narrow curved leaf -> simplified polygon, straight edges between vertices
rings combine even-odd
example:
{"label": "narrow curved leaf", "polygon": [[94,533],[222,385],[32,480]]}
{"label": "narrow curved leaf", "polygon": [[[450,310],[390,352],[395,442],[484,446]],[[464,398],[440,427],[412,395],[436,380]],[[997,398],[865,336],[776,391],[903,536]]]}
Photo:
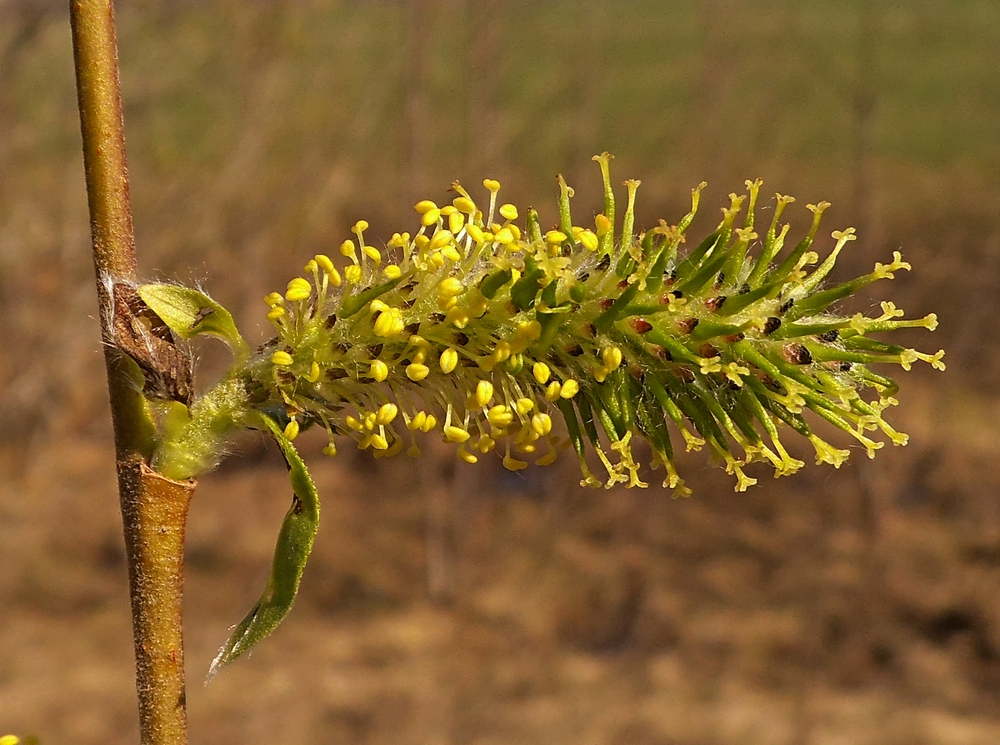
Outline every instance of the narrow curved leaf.
{"label": "narrow curved leaf", "polygon": [[212,663],[208,675],[209,680],[226,664],[249,651],[276,628],[287,614],[295,599],[305,565],[312,548],[318,525],[320,508],[317,490],[299,454],[276,422],[268,416],[261,415],[260,419],[267,428],[281,449],[288,466],[293,495],[292,504],[283,521],[276,544],[270,578],[260,598],[243,620],[233,628],[231,636]]}

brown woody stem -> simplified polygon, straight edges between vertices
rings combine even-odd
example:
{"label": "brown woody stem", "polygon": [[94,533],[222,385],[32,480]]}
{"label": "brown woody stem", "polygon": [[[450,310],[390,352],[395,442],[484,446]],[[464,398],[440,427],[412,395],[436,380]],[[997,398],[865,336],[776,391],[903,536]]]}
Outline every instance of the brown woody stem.
{"label": "brown woody stem", "polygon": [[116,346],[114,328],[115,305],[109,283],[135,281],[136,263],[129,192],[119,80],[114,9],[112,0],[78,0],[70,3],[71,20],[86,179],[101,322],[115,441],[119,490],[128,562],[137,673],[141,741],[143,745],[184,745],[187,741],[181,603],[182,596],[184,531],[193,483],[168,480],[146,465],[152,449],[152,429],[143,398],[133,378],[134,363]]}

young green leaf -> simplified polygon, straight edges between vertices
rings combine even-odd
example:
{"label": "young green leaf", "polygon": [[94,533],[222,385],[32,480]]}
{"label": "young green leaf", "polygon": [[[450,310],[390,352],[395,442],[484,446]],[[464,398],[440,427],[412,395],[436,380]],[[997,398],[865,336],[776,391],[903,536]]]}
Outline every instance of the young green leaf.
{"label": "young green leaf", "polygon": [[242,362],[250,356],[250,349],[238,330],[230,312],[207,295],[195,289],[164,283],[154,283],[138,286],[137,292],[145,303],[181,338],[188,339],[200,334],[206,334],[220,338],[228,345],[238,361]]}
{"label": "young green leaf", "polygon": [[249,651],[277,627],[291,608],[297,593],[304,568],[313,545],[318,525],[320,511],[318,493],[304,462],[280,426],[268,416],[261,414],[260,419],[280,447],[288,466],[293,495],[292,504],[283,521],[276,544],[270,578],[260,598],[244,619],[234,628],[232,634],[211,665],[208,675],[209,680],[226,664]]}

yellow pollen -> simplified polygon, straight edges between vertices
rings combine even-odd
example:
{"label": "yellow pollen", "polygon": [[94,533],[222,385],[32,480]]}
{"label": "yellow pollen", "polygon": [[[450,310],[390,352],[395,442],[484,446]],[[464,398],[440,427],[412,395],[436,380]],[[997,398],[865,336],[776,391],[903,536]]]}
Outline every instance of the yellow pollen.
{"label": "yellow pollen", "polygon": [[420,428],[422,432],[427,433],[431,431],[436,428],[437,421],[436,417],[430,414],[428,414],[423,424]]}
{"label": "yellow pollen", "polygon": [[497,192],[500,188],[500,182],[496,180],[492,179],[484,179],[482,183],[485,188],[492,192]]}
{"label": "yellow pollen", "polygon": [[518,216],[518,212],[516,206],[510,203],[506,203],[499,207],[499,214],[507,220],[516,220]]}
{"label": "yellow pollen", "polygon": [[421,429],[427,418],[427,413],[421,410],[417,412],[413,417],[406,422],[406,427],[413,432]]}
{"label": "yellow pollen", "polygon": [[450,442],[463,443],[470,438],[469,432],[459,427],[452,425],[447,425],[443,430],[445,438]]}
{"label": "yellow pollen", "polygon": [[569,379],[563,383],[560,393],[560,396],[565,399],[569,399],[576,395],[579,391],[579,383],[574,379]]}
{"label": "yellow pollen", "polygon": [[370,375],[377,382],[383,382],[388,378],[389,370],[388,366],[383,360],[374,360],[371,364]]}
{"label": "yellow pollen", "polygon": [[509,455],[506,455],[503,460],[504,467],[511,471],[517,471],[522,470],[527,467],[528,463],[527,462],[518,460]]}
{"label": "yellow pollen", "polygon": [[465,290],[464,284],[458,279],[454,277],[448,277],[441,281],[438,286],[439,294],[445,297],[454,297],[462,294]]}
{"label": "yellow pollen", "polygon": [[509,227],[502,228],[496,233],[495,238],[496,242],[506,245],[512,243],[515,239],[514,234]]}
{"label": "yellow pollen", "polygon": [[532,372],[535,379],[538,383],[543,385],[548,382],[551,374],[548,366],[542,362],[537,362],[533,365]]}
{"label": "yellow pollen", "polygon": [[590,251],[595,251],[599,244],[599,240],[596,234],[589,230],[584,230],[579,233],[578,238],[579,242],[584,246],[584,248]]}
{"label": "yellow pollen", "polygon": [[622,351],[616,346],[610,346],[603,349],[601,354],[604,364],[608,371],[616,369],[619,367],[622,361]]}
{"label": "yellow pollen", "polygon": [[487,413],[487,419],[491,425],[501,429],[510,425],[513,421],[513,414],[509,407],[504,405],[499,405],[491,407]]}
{"label": "yellow pollen", "polygon": [[421,214],[425,214],[432,210],[437,209],[437,205],[433,201],[429,200],[422,200],[415,204],[414,208],[417,212]]}
{"label": "yellow pollen", "polygon": [[288,283],[287,287],[287,291],[285,295],[286,299],[293,302],[307,299],[311,295],[312,287],[308,281],[302,278],[295,278]]}
{"label": "yellow pollen", "polygon": [[390,424],[395,419],[398,414],[398,407],[392,403],[384,403],[379,409],[376,415],[376,422],[380,425],[384,426]]}
{"label": "yellow pollen", "polygon": [[440,218],[441,214],[439,209],[433,208],[422,215],[420,222],[425,227],[429,227],[436,224]]}
{"label": "yellow pollen", "polygon": [[533,400],[528,398],[519,398],[515,404],[515,408],[519,415],[524,416],[533,410],[535,404]]}
{"label": "yellow pollen", "polygon": [[532,430],[539,436],[545,436],[552,430],[552,422],[551,418],[548,414],[540,412],[534,415],[531,420]]}
{"label": "yellow pollen", "polygon": [[354,242],[349,239],[342,242],[339,249],[341,254],[346,257],[352,258],[356,258],[356,248]]}
{"label": "yellow pollen", "polygon": [[[402,272],[401,268],[397,265],[393,264],[388,264],[383,271],[384,276],[390,280],[399,278],[401,276]],[[337,284],[339,285],[339,281]]]}
{"label": "yellow pollen", "polygon": [[494,390],[492,383],[486,380],[480,380],[477,385],[475,395],[476,404],[480,407],[484,407],[488,405],[493,396]]}
{"label": "yellow pollen", "polygon": [[560,398],[561,390],[561,384],[557,381],[552,381],[546,389],[545,394],[546,401],[554,402]]}
{"label": "yellow pollen", "polygon": [[272,307],[278,306],[284,304],[284,298],[281,294],[276,292],[273,292],[264,298],[264,302],[268,305]]}
{"label": "yellow pollen", "polygon": [[545,235],[545,242],[552,245],[559,245],[563,243],[567,240],[567,236],[559,230],[550,230]]}
{"label": "yellow pollen", "polygon": [[274,306],[267,314],[267,320],[274,321],[283,316],[286,312],[284,307],[278,306]]}
{"label": "yellow pollen", "polygon": [[429,376],[430,370],[426,365],[418,363],[412,363],[407,366],[405,371],[408,378],[414,382],[420,382]]}
{"label": "yellow pollen", "polygon": [[469,222],[465,227],[467,233],[475,242],[480,244],[484,242],[485,238],[483,230],[479,227]]}
{"label": "yellow pollen", "polygon": [[346,267],[344,273],[345,279],[350,283],[355,284],[359,284],[362,278],[362,272],[361,267],[355,264],[353,264]]}
{"label": "yellow pollen", "polygon": [[298,436],[300,429],[299,423],[293,417],[284,428],[284,433],[288,440],[294,440]]}
{"label": "yellow pollen", "polygon": [[333,274],[335,268],[330,258],[323,254],[317,254],[314,258],[315,262],[322,271],[328,274]]}
{"label": "yellow pollen", "polygon": [[270,358],[272,364],[280,366],[289,366],[293,364],[293,357],[287,352],[279,350],[273,353]]}
{"label": "yellow pollen", "polygon": [[442,352],[440,356],[439,363],[440,368],[443,373],[448,374],[455,370],[457,366],[459,357],[456,349],[450,347]]}

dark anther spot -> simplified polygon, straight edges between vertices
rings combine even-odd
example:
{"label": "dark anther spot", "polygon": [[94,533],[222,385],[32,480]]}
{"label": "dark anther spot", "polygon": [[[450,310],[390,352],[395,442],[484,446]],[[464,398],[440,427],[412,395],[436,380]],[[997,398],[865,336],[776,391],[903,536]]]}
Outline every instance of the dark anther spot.
{"label": "dark anther spot", "polygon": [[719,356],[719,352],[716,347],[709,343],[704,343],[699,349],[699,355],[707,359],[710,359]]}
{"label": "dark anther spot", "polygon": [[599,270],[603,272],[610,268],[611,263],[611,259],[609,255],[605,254],[601,259],[597,265]]}
{"label": "dark anther spot", "polygon": [[447,317],[442,313],[436,312],[430,315],[430,320],[437,324],[443,323]]}
{"label": "dark anther spot", "polygon": [[196,327],[206,318],[216,311],[210,307],[202,307],[196,314],[191,326],[192,330]]}
{"label": "dark anther spot", "polygon": [[790,298],[783,303],[779,308],[779,313],[784,313],[788,311],[792,306],[795,300]]}
{"label": "dark anther spot", "polygon": [[372,358],[376,358],[380,356],[384,348],[384,345],[380,343],[380,344],[371,345],[367,348],[369,353]]}
{"label": "dark anther spot", "polygon": [[719,310],[725,302],[728,297],[724,295],[720,295],[715,297],[710,298],[705,301],[705,305],[710,311],[715,312]]}
{"label": "dark anther spot", "polygon": [[740,286],[738,294],[740,295],[744,295],[749,293],[751,289],[750,285],[748,283],[744,283]]}
{"label": "dark anther spot", "polygon": [[327,330],[332,329],[335,325],[337,321],[337,317],[336,314],[332,314],[325,320],[324,325]]}
{"label": "dark anther spot", "polygon": [[415,303],[415,299],[413,297],[409,297],[403,299],[401,303],[402,307],[406,309],[412,308]]}
{"label": "dark anther spot", "polygon": [[294,384],[296,379],[294,374],[288,371],[281,370],[276,371],[276,375],[280,383],[288,385]]}
{"label": "dark anther spot", "polygon": [[686,319],[681,320],[677,325],[682,333],[689,334],[696,328],[699,322],[699,319],[691,317]]}
{"label": "dark anther spot", "polygon": [[645,334],[652,330],[653,328],[652,324],[644,318],[637,318],[632,318],[631,324],[633,329],[640,334]]}
{"label": "dark anther spot", "polygon": [[348,373],[345,369],[341,368],[330,368],[326,373],[326,379],[333,381],[341,379],[348,377]]}
{"label": "dark anther spot", "polygon": [[661,346],[655,345],[651,347],[651,351],[661,360],[667,362],[671,362],[673,359],[671,354],[668,350]]}
{"label": "dark anther spot", "polygon": [[579,345],[575,345],[566,350],[569,355],[574,357],[578,357],[584,354],[583,348]]}
{"label": "dark anther spot", "polygon": [[420,326],[419,322],[414,322],[409,324],[404,327],[404,332],[409,336],[417,334]]}
{"label": "dark anther spot", "polygon": [[838,370],[842,372],[846,372],[852,369],[853,364],[849,361],[841,361],[838,365]]}
{"label": "dark anther spot", "polygon": [[728,343],[736,343],[745,339],[745,334],[741,332],[736,334],[724,337]]}
{"label": "dark anther spot", "polygon": [[470,339],[464,332],[457,332],[455,336],[455,343],[459,346],[465,346],[469,343]]}
{"label": "dark anther spot", "polygon": [[601,300],[600,300],[599,304],[602,310],[606,310],[610,308],[613,304],[614,300],[610,298],[606,298]]}
{"label": "dark anther spot", "polygon": [[593,323],[587,322],[582,327],[583,333],[593,339],[596,335],[596,329]]}
{"label": "dark anther spot", "polygon": [[590,277],[590,273],[588,272],[584,272],[578,277],[578,281],[582,283],[585,283]]}
{"label": "dark anther spot", "polygon": [[782,351],[786,359],[793,364],[802,365],[812,363],[812,355],[804,345],[796,343],[792,343],[785,346]]}
{"label": "dark anther spot", "polygon": [[782,324],[781,318],[776,317],[768,317],[764,323],[763,332],[766,336],[772,334],[779,329]]}
{"label": "dark anther spot", "polygon": [[839,330],[833,329],[818,335],[819,340],[824,342],[831,343],[835,341],[839,338]]}
{"label": "dark anther spot", "polygon": [[630,283],[626,278],[625,280],[621,280],[618,284],[618,289],[622,289],[623,290],[629,287]]}
{"label": "dark anther spot", "polygon": [[350,345],[344,342],[340,342],[333,346],[334,351],[338,352],[342,355],[347,353],[350,349]]}

